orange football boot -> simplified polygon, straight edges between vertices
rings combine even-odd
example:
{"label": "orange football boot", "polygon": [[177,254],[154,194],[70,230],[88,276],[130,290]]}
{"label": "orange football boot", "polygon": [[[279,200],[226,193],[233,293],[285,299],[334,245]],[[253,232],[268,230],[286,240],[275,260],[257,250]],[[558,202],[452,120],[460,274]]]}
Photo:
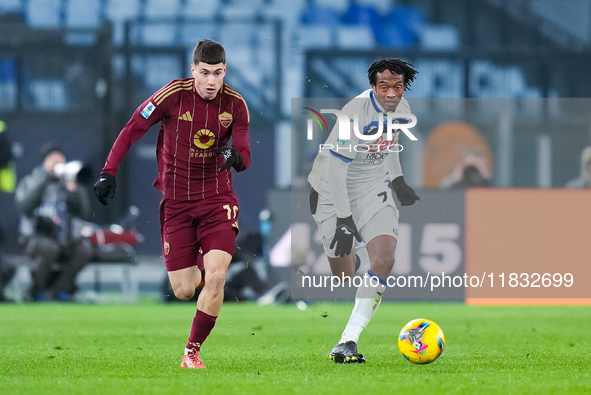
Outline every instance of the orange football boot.
{"label": "orange football boot", "polygon": [[205,368],[205,367],[200,357],[198,352],[192,352],[184,356],[181,364],[181,368],[189,368],[196,369]]}

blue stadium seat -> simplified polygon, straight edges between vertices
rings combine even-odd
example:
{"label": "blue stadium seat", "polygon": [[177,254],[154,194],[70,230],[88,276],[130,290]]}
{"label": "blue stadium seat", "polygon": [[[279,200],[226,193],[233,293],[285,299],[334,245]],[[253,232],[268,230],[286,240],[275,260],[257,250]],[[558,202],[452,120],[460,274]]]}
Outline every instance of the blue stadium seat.
{"label": "blue stadium seat", "polygon": [[318,7],[314,5],[310,5],[303,10],[301,17],[301,23],[308,25],[317,25],[336,26],[340,24],[340,20],[341,14],[331,8]]}
{"label": "blue stadium seat", "polygon": [[24,3],[23,5],[23,0],[4,0],[0,1],[0,14],[24,14],[25,10]]}
{"label": "blue stadium seat", "polygon": [[340,14],[344,13],[350,6],[350,0],[314,0],[314,4],[318,7],[323,8],[329,8]]}
{"label": "blue stadium seat", "polygon": [[420,34],[425,22],[423,15],[419,8],[408,6],[400,6],[393,9],[387,16],[383,18],[377,38],[380,45],[387,47],[401,49],[407,49],[412,48],[418,45]]}
{"label": "blue stadium seat", "polygon": [[361,6],[369,6],[373,8],[378,11],[380,15],[386,15],[392,10],[394,1],[374,0],[355,0],[355,3]]}
{"label": "blue stadium seat", "polygon": [[247,1],[239,0],[229,0],[222,6],[221,6],[219,11],[223,18],[227,20],[234,20],[254,17],[260,14],[261,10],[265,5],[265,0],[251,0]]}
{"label": "blue stadium seat", "polygon": [[230,22],[225,25],[223,29],[219,29],[219,39],[221,44],[228,49],[233,47],[238,48],[251,48],[254,43],[254,34],[257,27],[255,25],[248,23],[236,22],[234,23]]}
{"label": "blue stadium seat", "polygon": [[377,34],[377,40],[380,46],[402,50],[411,49],[417,45],[418,39],[417,35],[409,29],[394,22],[387,22],[382,24]]}
{"label": "blue stadium seat", "polygon": [[124,21],[130,19],[134,19],[139,16],[140,6],[140,0],[127,0],[123,1],[119,0],[107,0],[106,11],[106,16],[109,20],[114,21]]}
{"label": "blue stadium seat", "polygon": [[425,25],[425,19],[420,9],[416,7],[408,6],[398,6],[393,9],[387,16],[387,20],[394,21],[405,26],[416,34],[418,34],[423,26]]}
{"label": "blue stadium seat", "polygon": [[333,27],[329,26],[306,26],[297,30],[295,34],[295,41],[297,46],[304,49],[309,48],[327,48],[334,45],[333,31]]}
{"label": "blue stadium seat", "polygon": [[421,29],[420,36],[420,44],[421,48],[429,50],[455,50],[459,48],[460,44],[460,39],[457,30],[452,25],[433,25],[427,24]]}
{"label": "blue stadium seat", "polygon": [[99,26],[102,21],[101,18],[101,0],[86,0],[82,2],[78,0],[68,0],[66,6],[66,25],[69,27],[82,27],[93,28]]}
{"label": "blue stadium seat", "polygon": [[186,22],[180,25],[179,39],[180,43],[185,44],[191,47],[195,46],[201,39],[207,38],[215,40],[219,40],[219,30],[214,23],[196,23]]}
{"label": "blue stadium seat", "polygon": [[341,26],[337,28],[336,35],[337,44],[340,48],[347,49],[370,49],[376,46],[376,41],[371,26],[359,25],[357,26]]}
{"label": "blue stadium seat", "polygon": [[27,24],[32,27],[47,28],[63,26],[63,16],[60,10],[60,6],[61,0],[29,0],[26,4],[26,12],[25,19]]}
{"label": "blue stadium seat", "polygon": [[142,24],[140,28],[141,29],[140,38],[141,42],[148,45],[166,45],[175,44],[177,40],[177,32],[178,24],[173,22],[147,22]]}
{"label": "blue stadium seat", "polygon": [[124,25],[127,20],[135,19],[139,17],[140,0],[127,0],[123,1],[117,0],[106,0],[107,2],[105,8],[105,17],[113,23],[113,42],[116,44],[122,44],[124,39]]}
{"label": "blue stadium seat", "polygon": [[306,0],[271,0],[269,4],[264,7],[261,11],[262,14],[269,17],[280,17],[287,26],[291,26],[299,21],[297,21],[298,16],[302,13],[306,5]]}
{"label": "blue stadium seat", "polygon": [[381,21],[381,17],[377,9],[372,6],[367,6],[361,5],[354,3],[349,8],[342,16],[341,20],[344,24],[351,25],[366,25],[375,29],[379,27]]}
{"label": "blue stadium seat", "polygon": [[181,12],[180,4],[180,0],[146,0],[145,8],[143,6],[143,17],[150,19],[160,19],[167,18],[171,19],[178,18]]}
{"label": "blue stadium seat", "polygon": [[181,11],[181,16],[186,19],[196,18],[197,19],[204,19],[211,18],[215,17],[218,13],[219,7],[219,3],[214,1],[206,0],[185,0],[185,4]]}

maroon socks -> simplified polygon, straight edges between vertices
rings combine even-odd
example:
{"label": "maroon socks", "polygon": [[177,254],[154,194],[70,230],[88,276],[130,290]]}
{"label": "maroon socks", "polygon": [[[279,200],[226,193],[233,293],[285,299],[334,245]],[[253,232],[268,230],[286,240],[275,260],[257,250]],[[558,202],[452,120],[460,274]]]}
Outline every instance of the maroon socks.
{"label": "maroon socks", "polygon": [[188,342],[186,348],[189,349],[194,349],[195,351],[199,351],[201,346],[205,340],[211,332],[215,324],[217,317],[212,316],[205,313],[199,310],[198,309],[194,318]]}

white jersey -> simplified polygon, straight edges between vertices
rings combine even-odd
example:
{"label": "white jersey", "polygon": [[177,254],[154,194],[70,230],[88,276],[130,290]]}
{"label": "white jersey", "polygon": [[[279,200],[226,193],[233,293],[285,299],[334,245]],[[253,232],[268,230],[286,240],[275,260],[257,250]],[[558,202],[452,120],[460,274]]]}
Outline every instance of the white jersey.
{"label": "white jersey", "polygon": [[[387,139],[386,113],[375,98],[372,90],[369,89],[359,95],[344,106],[342,111],[351,119],[350,139],[346,140],[339,139],[338,121],[315,160],[308,180],[312,187],[322,196],[330,200],[334,203],[338,217],[345,217],[352,214],[359,218],[360,213],[356,213],[353,206],[355,201],[361,202],[363,196],[376,189],[385,187],[388,182],[402,174],[399,157],[399,130],[392,133],[392,139]],[[348,164],[346,172],[346,193],[335,193],[335,183],[334,176],[339,172],[333,171],[335,167],[328,164],[336,158]],[[410,107],[406,99],[402,98],[394,113],[407,114],[411,113]],[[357,121],[358,130],[365,135],[376,134],[375,139],[367,140],[357,137],[353,131],[355,114]],[[380,114],[382,114],[383,130],[379,136],[375,133],[379,130]],[[395,205],[393,199],[388,199],[391,205]],[[345,189],[336,188],[337,192]]]}

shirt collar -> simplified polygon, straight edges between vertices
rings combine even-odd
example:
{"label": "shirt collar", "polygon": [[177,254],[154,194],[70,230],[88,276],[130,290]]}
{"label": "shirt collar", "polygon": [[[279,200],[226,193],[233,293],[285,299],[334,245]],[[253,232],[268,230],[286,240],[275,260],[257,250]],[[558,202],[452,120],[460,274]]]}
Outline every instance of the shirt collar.
{"label": "shirt collar", "polygon": [[387,113],[377,101],[375,98],[373,90],[370,90],[370,95],[371,101],[373,105],[375,110],[379,113]]}

